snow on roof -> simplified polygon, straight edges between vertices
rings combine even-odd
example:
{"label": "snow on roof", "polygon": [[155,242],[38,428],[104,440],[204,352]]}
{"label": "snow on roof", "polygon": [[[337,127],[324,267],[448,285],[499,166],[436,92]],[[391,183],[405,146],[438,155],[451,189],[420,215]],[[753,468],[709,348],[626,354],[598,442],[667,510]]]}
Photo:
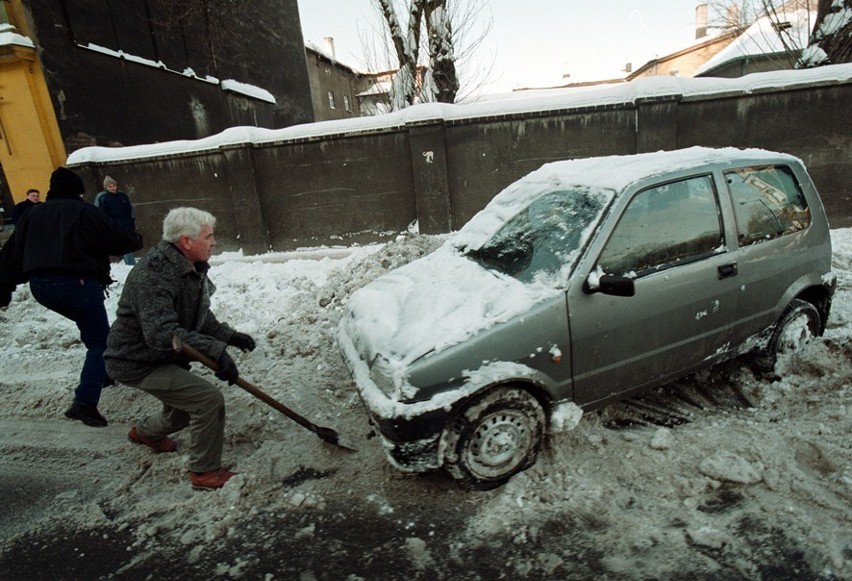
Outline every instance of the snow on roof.
{"label": "snow on roof", "polygon": [[802,70],[786,70],[757,73],[734,79],[720,78],[683,78],[667,76],[647,77],[621,84],[585,88],[513,93],[470,104],[426,103],[381,115],[317,122],[276,129],[243,126],[230,128],[218,134],[196,140],[183,140],[116,148],[95,146],[76,150],[67,158],[68,165],[111,162],[199,152],[247,143],[260,144],[299,139],[317,138],[325,135],[352,134],[402,127],[407,124],[443,120],[448,122],[471,119],[546,111],[557,111],[634,103],[640,100],[668,97],[692,99],[722,94],[749,93],[821,83],[843,83],[852,81],[852,64],[847,63]]}
{"label": "snow on roof", "polygon": [[268,91],[250,84],[242,83],[232,79],[227,79],[220,82],[223,90],[240,93],[248,96],[274,104],[276,103],[275,97]]}
{"label": "snow on roof", "polygon": [[27,47],[31,48],[35,48],[34,44],[28,37],[18,34],[12,25],[5,23],[0,23],[0,46],[10,46],[14,45]]}
{"label": "snow on roof", "polygon": [[789,23],[790,27],[779,32],[776,28],[774,19],[765,16],[760,18],[749,27],[734,41],[695,70],[696,77],[728,62],[752,56],[777,54],[786,52],[789,47],[802,48],[808,45],[811,29],[816,17],[816,12],[811,12],[803,9],[790,12],[779,13],[778,18],[782,23]]}
{"label": "snow on roof", "polygon": [[118,50],[103,47],[92,43],[85,45],[77,45],[82,48],[131,62],[160,69],[210,83],[219,85],[224,90],[238,93],[274,104],[277,100],[269,91],[255,86],[230,79],[221,81],[213,76],[198,77],[193,69],[187,68],[180,72],[171,69],[161,61],[155,61]]}
{"label": "snow on roof", "polygon": [[385,95],[389,94],[391,87],[392,83],[389,81],[380,81],[373,84],[368,90],[361,92],[356,95],[359,97],[364,97],[380,95]]}

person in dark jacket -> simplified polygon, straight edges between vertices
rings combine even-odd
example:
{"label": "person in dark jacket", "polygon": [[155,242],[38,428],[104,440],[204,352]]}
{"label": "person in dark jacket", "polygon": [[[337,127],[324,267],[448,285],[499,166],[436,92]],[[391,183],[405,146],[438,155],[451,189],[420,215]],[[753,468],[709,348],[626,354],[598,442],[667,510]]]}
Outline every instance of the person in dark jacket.
{"label": "person in dark jacket", "polygon": [[26,193],[27,199],[24,200],[16,204],[13,209],[11,219],[12,219],[12,223],[17,225],[30,209],[41,203],[40,198],[40,190],[31,187]]}
{"label": "person in dark jacket", "polygon": [[224,396],[213,384],[189,371],[189,360],[173,350],[173,335],[218,363],[217,377],[233,383],[239,373],[225,347],[234,346],[248,352],[255,348],[255,341],[248,335],[237,332],[225,323],[220,323],[210,309],[210,296],[216,290],[207,275],[211,253],[216,244],[214,234],[215,218],[206,211],[184,207],[170,210],[163,223],[163,240],[146,254],[130,272],[125,282],[108,339],[105,357],[107,371],[115,380],[151,394],[162,402],[162,410],[139,421],[131,427],[128,437],[132,442],[150,447],[157,453],[172,452],[177,447],[170,435],[188,426],[190,431],[189,459],[190,481],[194,488],[210,489],[222,487],[234,474],[221,466],[225,418]]}
{"label": "person in dark jacket", "polygon": [[0,307],[8,306],[15,286],[28,280],[33,297],[45,307],[75,322],[87,351],[73,403],[64,415],[90,426],[102,427],[108,424],[97,408],[106,377],[103,355],[109,330],[109,324],[104,304],[106,287],[111,283],[109,255],[117,256],[143,247],[141,236],[119,228],[101,212],[83,201],[84,185],[82,179],[71,170],[61,167],[52,172],[46,202],[30,209],[0,252]]}
{"label": "person in dark jacket", "polygon": [[[110,176],[106,176],[103,182],[104,190],[98,193],[94,201],[94,205],[102,210],[120,227],[127,231],[132,232],[136,232],[135,219],[135,211],[132,205],[129,197],[125,192],[119,191],[117,181]],[[135,265],[135,258],[132,252],[124,254],[124,262],[128,265]]]}

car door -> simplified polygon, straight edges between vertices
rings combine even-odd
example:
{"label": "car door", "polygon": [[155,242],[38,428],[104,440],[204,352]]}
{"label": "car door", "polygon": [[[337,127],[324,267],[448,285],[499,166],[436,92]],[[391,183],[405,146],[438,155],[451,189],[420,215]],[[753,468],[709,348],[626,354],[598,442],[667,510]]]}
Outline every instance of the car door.
{"label": "car door", "polygon": [[568,292],[569,323],[571,327],[575,401],[581,405],[616,397],[632,389],[659,383],[698,366],[725,349],[737,310],[738,293],[737,266],[727,251],[716,185],[712,175],[707,174],[653,186],[636,193],[625,207],[596,260],[596,274],[622,275],[634,278],[635,295],[630,297],[616,296],[585,290],[575,283]]}
{"label": "car door", "polygon": [[740,299],[738,323],[734,329],[732,339],[735,345],[762,331],[775,322],[784,306],[784,297],[795,282],[813,272],[814,266],[820,259],[818,239],[820,234],[811,231],[812,215],[801,186],[792,168],[781,163],[733,168],[724,172],[724,182],[730,195],[735,221],[739,248],[736,252],[742,291]]}

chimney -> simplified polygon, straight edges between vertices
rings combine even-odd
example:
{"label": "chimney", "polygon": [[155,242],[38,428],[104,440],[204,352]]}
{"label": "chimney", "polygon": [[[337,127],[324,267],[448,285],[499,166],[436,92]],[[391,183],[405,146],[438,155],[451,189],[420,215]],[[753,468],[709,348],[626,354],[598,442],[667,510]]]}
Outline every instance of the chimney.
{"label": "chimney", "polygon": [[696,19],[695,28],[695,38],[699,39],[707,36],[708,20],[708,4],[699,4],[695,10],[695,21]]}
{"label": "chimney", "polygon": [[324,43],[326,52],[334,59],[336,60],[335,48],[334,43],[334,38],[329,36],[330,37],[324,37]]}

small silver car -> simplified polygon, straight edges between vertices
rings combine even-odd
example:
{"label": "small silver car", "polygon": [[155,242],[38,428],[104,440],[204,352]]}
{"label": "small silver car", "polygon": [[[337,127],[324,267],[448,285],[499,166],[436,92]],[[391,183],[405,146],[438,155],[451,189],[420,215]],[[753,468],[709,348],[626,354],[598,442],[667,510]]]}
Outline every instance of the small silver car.
{"label": "small silver car", "polygon": [[771,370],[778,354],[823,333],[837,279],[832,273],[829,228],[819,195],[799,158],[767,151],[692,147],[678,151],[551,162],[509,186],[435,252],[384,275],[354,293],[338,332],[339,345],[373,423],[378,427],[390,462],[402,471],[415,472],[443,468],[469,488],[494,488],[534,463],[548,429],[574,409],[577,415],[739,355],[751,354],[756,365]]}

